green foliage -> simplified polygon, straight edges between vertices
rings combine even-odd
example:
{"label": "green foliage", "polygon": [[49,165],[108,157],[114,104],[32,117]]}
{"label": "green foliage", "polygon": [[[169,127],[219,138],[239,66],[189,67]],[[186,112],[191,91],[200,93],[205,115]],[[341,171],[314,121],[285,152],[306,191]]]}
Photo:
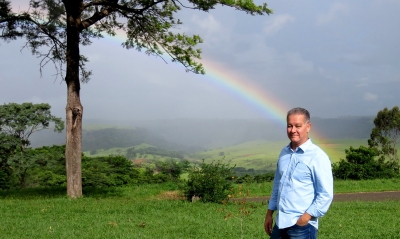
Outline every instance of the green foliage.
{"label": "green foliage", "polygon": [[364,179],[387,178],[391,178],[396,176],[397,174],[393,169],[390,164],[386,163],[381,160],[377,160],[376,157],[380,155],[375,149],[362,146],[358,148],[359,149],[351,147],[345,150],[346,154],[346,160],[342,159],[339,162],[332,164],[333,175],[335,179],[350,179],[359,180]]}
{"label": "green foliage", "polygon": [[82,164],[82,181],[83,187],[105,187],[118,186],[130,184],[137,181],[139,173],[137,170],[134,170],[132,163],[124,157],[120,156],[109,156],[107,157],[83,157]]}
{"label": "green foliage", "polygon": [[83,131],[84,137],[82,145],[83,151],[93,151],[101,149],[108,149],[116,147],[130,147],[134,145],[138,145],[145,142],[150,136],[146,130],[138,128],[139,129],[125,129],[109,128],[104,129]]}
{"label": "green foliage", "polygon": [[19,187],[25,187],[26,185],[29,174],[38,161],[47,160],[45,156],[30,148],[26,148],[30,145],[29,137],[35,132],[49,128],[51,123],[54,123],[54,132],[61,132],[64,128],[64,123],[61,119],[51,115],[50,109],[50,105],[45,103],[41,104],[25,103],[20,104],[14,103],[0,105],[0,169],[4,171],[0,176],[0,188],[8,188],[16,186],[13,178],[18,180]]}
{"label": "green foliage", "polygon": [[36,161],[39,159],[36,154],[31,153],[31,149],[27,148],[25,151],[17,153],[13,155],[7,160],[7,164],[13,169],[13,175],[18,178],[20,188],[24,188],[26,185],[27,178],[30,171],[33,170],[33,166],[36,165]]}
{"label": "green foliage", "polygon": [[253,178],[254,182],[258,183],[267,182],[272,182],[274,179],[274,173],[272,172],[270,172],[268,173],[255,175]]}
{"label": "green foliage", "polygon": [[8,158],[12,156],[16,151],[20,145],[21,143],[20,139],[14,136],[13,136],[0,132],[0,189],[7,189],[11,187],[12,181],[12,168],[8,164],[7,162]]}
{"label": "green foliage", "polygon": [[[122,156],[111,156],[93,157],[83,157],[82,168],[83,187],[98,187],[102,188],[127,185],[152,184],[156,184],[171,181],[179,181],[180,174],[186,171],[190,164],[187,160],[178,161],[173,159],[165,161],[150,161],[144,165],[134,166],[131,161]],[[65,145],[61,146],[54,145],[50,147],[46,146],[34,149],[27,148],[23,153],[19,152],[8,158],[6,166],[0,172],[0,189],[21,188],[54,187],[66,186],[65,151]]]}
{"label": "green foliage", "polygon": [[51,115],[50,109],[51,107],[49,104],[45,103],[40,104],[26,103],[19,104],[15,103],[10,103],[8,104],[4,104],[0,106],[0,132],[13,136],[18,137],[21,141],[21,148],[25,147],[30,145],[29,138],[32,133],[45,129],[49,128],[50,123],[54,123],[54,132],[61,132],[64,128],[64,123],[61,119]]}
{"label": "green foliage", "polygon": [[[25,37],[27,41],[26,46],[30,48],[33,54],[46,60],[42,61],[41,66],[50,61],[54,62],[60,75],[64,74],[61,65],[68,61],[66,58],[67,38],[78,32],[80,39],[80,44],[87,45],[91,43],[91,38],[99,38],[106,34],[115,36],[117,30],[121,29],[125,30],[127,40],[122,44],[126,48],[133,48],[139,51],[144,50],[149,55],[162,56],[165,52],[171,57],[173,62],[180,62],[189,71],[205,74],[202,65],[195,60],[200,58],[201,50],[194,47],[203,40],[198,35],[188,36],[181,33],[175,33],[171,29],[179,26],[183,23],[173,15],[182,8],[192,8],[176,2],[167,0],[155,1],[86,1],[82,3],[41,0],[30,0],[30,10],[13,13],[7,0],[0,0],[0,37],[6,41],[13,40],[19,37]],[[207,11],[214,8],[217,4],[229,6],[253,15],[271,14],[273,12],[264,4],[258,7],[251,0],[241,1],[228,0],[218,1],[197,1],[189,1],[194,5],[193,9]],[[92,72],[85,70],[85,64],[88,60],[85,56],[75,55],[80,59],[69,59],[79,61],[82,82],[88,81]],[[68,13],[80,19],[79,26],[67,28],[69,22],[77,19],[67,18]],[[42,52],[42,50],[49,46],[48,53]]]}
{"label": "green foliage", "polygon": [[51,187],[66,186],[66,176],[64,175],[57,174],[52,171],[48,171],[43,171],[41,172],[37,175],[38,179],[39,185],[45,187]]}
{"label": "green foliage", "polygon": [[253,176],[248,174],[245,174],[236,178],[235,183],[240,184],[246,183],[245,184],[255,183],[272,182],[274,178],[274,172],[269,172],[267,173],[261,174],[257,174]]}
{"label": "green foliage", "polygon": [[370,147],[377,149],[382,157],[382,161],[386,159],[391,166],[396,172],[400,172],[399,159],[397,153],[397,142],[400,137],[400,110],[397,105],[390,110],[386,108],[378,112],[378,113],[374,121],[375,126],[372,130],[368,143]]}
{"label": "green foliage", "polygon": [[136,154],[143,155],[147,154],[158,155],[163,157],[167,157],[181,159],[182,161],[184,157],[183,152],[172,151],[163,149],[162,148],[152,147],[145,147],[147,148],[142,148],[135,150]]}
{"label": "green foliage", "polygon": [[197,197],[203,202],[209,202],[222,203],[223,201],[228,199],[229,192],[232,187],[232,179],[233,175],[232,171],[233,167],[231,167],[227,164],[224,164],[219,161],[215,162],[212,162],[208,164],[203,161],[200,167],[195,166],[189,170],[188,180],[185,187],[184,192],[185,195],[188,200],[192,200]]}
{"label": "green foliage", "polygon": [[[55,145],[50,147],[46,146],[34,149],[27,148],[25,151],[17,153],[8,159],[8,164],[13,170],[13,175],[18,181],[18,185],[13,185],[11,186],[26,187],[49,186],[58,186],[65,185],[65,156],[64,157],[65,146],[57,146]],[[64,181],[61,182],[62,178]]]}

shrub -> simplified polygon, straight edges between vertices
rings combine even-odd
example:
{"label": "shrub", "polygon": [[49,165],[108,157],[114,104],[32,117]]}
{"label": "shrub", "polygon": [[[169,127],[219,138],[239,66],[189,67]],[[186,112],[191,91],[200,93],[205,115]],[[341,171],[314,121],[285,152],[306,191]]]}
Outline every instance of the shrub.
{"label": "shrub", "polygon": [[138,177],[138,171],[134,169],[132,163],[124,157],[120,156],[108,156],[106,157],[83,157],[82,164],[82,185],[85,187],[103,187],[118,186],[130,184],[135,181]]}
{"label": "shrub", "polygon": [[188,179],[184,191],[185,196],[188,200],[192,200],[192,198],[199,198],[203,202],[211,202],[222,203],[223,201],[228,199],[229,192],[232,187],[232,179],[231,181],[233,175],[232,170],[235,167],[231,167],[227,164],[224,164],[219,161],[208,164],[203,161],[201,167],[193,166],[189,171]]}
{"label": "shrub", "polygon": [[45,171],[43,172],[42,172],[38,175],[39,183],[42,186],[47,187],[62,186],[66,186],[66,176],[64,175],[55,174],[54,172],[50,171]]}
{"label": "shrub", "polygon": [[339,162],[332,164],[333,175],[335,179],[350,179],[359,180],[366,179],[387,178],[391,178],[396,176],[395,172],[388,162],[381,160],[374,159],[379,156],[378,152],[374,149],[361,146],[358,149],[351,147],[345,150],[346,154],[346,160],[342,159]]}

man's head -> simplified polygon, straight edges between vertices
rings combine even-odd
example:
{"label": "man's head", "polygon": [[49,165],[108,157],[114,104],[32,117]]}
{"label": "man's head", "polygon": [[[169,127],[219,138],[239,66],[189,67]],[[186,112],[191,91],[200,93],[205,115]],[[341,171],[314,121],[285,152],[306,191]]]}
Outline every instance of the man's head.
{"label": "man's head", "polygon": [[308,133],[311,129],[310,116],[309,112],[306,109],[302,108],[292,108],[287,114],[287,133],[288,137],[291,141],[291,148],[294,149],[298,147],[308,140]]}

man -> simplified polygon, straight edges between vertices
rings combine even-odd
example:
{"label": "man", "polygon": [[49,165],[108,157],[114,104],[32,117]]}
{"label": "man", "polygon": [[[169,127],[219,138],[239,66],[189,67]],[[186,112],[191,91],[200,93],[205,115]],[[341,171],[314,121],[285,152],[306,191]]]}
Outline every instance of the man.
{"label": "man", "polygon": [[[300,108],[294,108],[287,113],[287,134],[291,144],[282,149],[277,164],[272,193],[269,203],[264,225],[266,233],[270,235],[270,239],[313,239],[317,238],[318,230],[318,218],[324,215],[327,211],[333,198],[333,180],[331,168],[331,163],[328,156],[317,146],[312,143],[308,136],[311,126],[309,113],[306,109]],[[273,214],[277,209],[276,221],[273,228]]]}

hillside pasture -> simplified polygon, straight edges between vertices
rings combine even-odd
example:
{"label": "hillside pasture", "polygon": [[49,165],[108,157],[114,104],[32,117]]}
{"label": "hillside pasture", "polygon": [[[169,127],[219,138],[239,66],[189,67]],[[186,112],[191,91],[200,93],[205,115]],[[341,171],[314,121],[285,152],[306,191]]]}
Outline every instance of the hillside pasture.
{"label": "hillside pasture", "polygon": [[[115,148],[105,149],[100,149],[96,150],[96,154],[91,154],[90,151],[84,151],[85,156],[92,157],[102,157],[112,155],[118,155],[123,156],[125,157],[127,150],[132,147],[113,147]],[[134,145],[135,149],[141,149],[145,148],[154,147],[153,145],[147,144],[142,144],[138,145]],[[146,157],[153,158],[155,158],[153,156],[149,157],[149,155],[145,157],[148,158]]]}
{"label": "hillside pasture", "polygon": [[[207,163],[220,160],[224,163],[230,164],[231,166],[242,167],[246,169],[264,170],[271,171],[275,169],[277,159],[282,148],[290,142],[288,140],[282,141],[268,141],[258,140],[227,147],[207,150],[185,156],[186,159],[193,163],[200,163],[203,159]],[[338,140],[336,139],[331,139],[333,140],[313,141],[319,146],[328,154],[332,162],[338,162],[341,158],[345,159],[345,149],[347,149],[351,146],[355,147],[359,147],[360,145],[367,146],[367,140],[345,139]],[[115,147],[106,150],[104,149],[99,149],[96,154],[91,154],[89,150],[83,153],[87,156],[92,157],[114,155],[118,155],[125,156],[129,147]],[[147,154],[145,155],[138,155],[137,158],[152,160],[165,160],[170,158],[156,155]],[[147,144],[134,145],[135,149],[147,148],[154,146]]]}
{"label": "hillside pasture", "polygon": [[[200,162],[204,159],[206,163],[214,161],[220,160],[231,165],[236,165],[236,167],[243,167],[247,169],[252,168],[256,170],[275,170],[277,159],[282,148],[288,144],[289,140],[281,141],[259,141],[253,141],[233,146],[209,150],[189,155],[189,161],[196,162]],[[351,146],[358,147],[361,145],[367,145],[367,140],[341,139],[343,140],[325,140],[322,142],[316,141],[315,143],[323,149],[329,156],[332,162],[336,162],[345,157],[345,150]]]}

